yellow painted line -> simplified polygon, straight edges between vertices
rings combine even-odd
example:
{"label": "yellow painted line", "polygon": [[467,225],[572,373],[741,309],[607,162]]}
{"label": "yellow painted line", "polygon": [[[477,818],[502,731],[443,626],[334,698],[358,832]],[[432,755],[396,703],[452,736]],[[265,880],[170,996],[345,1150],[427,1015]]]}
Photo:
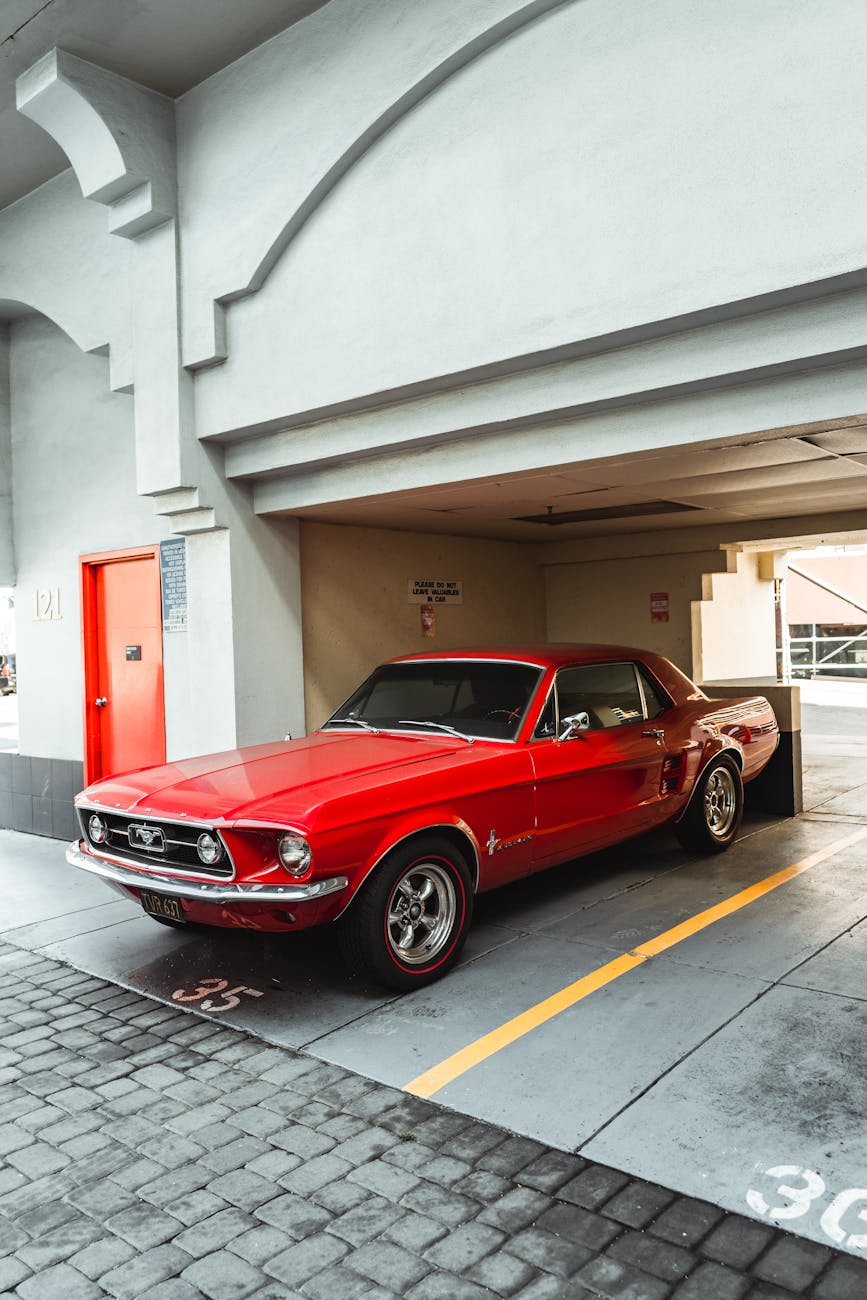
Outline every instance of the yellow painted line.
{"label": "yellow painted line", "polygon": [[857,831],[804,858],[623,954],[526,1010],[452,1055],[406,1084],[403,1090],[419,1097],[430,1097],[455,1079],[552,1018],[651,958],[737,911],[829,858],[867,837],[867,827]]}

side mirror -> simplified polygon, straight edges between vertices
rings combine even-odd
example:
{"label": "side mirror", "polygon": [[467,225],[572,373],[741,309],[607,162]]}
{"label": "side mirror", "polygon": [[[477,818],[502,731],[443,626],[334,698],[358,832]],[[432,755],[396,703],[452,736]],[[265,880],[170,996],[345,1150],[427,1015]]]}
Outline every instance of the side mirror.
{"label": "side mirror", "polygon": [[558,739],[562,741],[570,739],[581,733],[590,729],[591,725],[589,714],[585,711],[581,711],[573,715],[567,716],[561,719],[561,731]]}
{"label": "side mirror", "polygon": [[287,732],[284,736],[284,742],[287,742],[292,740],[292,736],[290,732]]}

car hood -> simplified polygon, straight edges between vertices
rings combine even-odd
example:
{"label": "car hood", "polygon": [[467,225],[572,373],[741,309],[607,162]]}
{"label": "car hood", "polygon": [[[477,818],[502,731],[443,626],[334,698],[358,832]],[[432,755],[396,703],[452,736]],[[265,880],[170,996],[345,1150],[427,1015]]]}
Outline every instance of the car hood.
{"label": "car hood", "polygon": [[232,750],[110,777],[88,787],[80,798],[85,802],[156,818],[188,817],[192,820],[226,822],[261,819],[271,822],[309,821],[323,801],[406,777],[408,769],[452,765],[460,755],[471,760],[477,747],[462,740],[437,736],[322,732],[303,739]]}

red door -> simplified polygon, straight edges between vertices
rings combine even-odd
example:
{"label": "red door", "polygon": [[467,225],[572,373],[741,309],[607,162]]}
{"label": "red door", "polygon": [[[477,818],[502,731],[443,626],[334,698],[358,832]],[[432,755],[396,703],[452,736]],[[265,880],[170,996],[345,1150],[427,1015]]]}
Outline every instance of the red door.
{"label": "red door", "polygon": [[[651,824],[659,801],[664,756],[663,729],[647,720],[644,696],[632,661],[578,664],[561,669],[556,676],[552,695],[537,729],[537,739],[529,746],[536,777],[537,834],[534,843],[534,860],[539,866],[587,852],[639,832]],[[563,740],[555,738],[565,719],[583,714],[587,729]]]}
{"label": "red door", "polygon": [[648,828],[653,819],[653,810],[658,804],[664,748],[660,739],[641,734],[648,724],[643,722],[609,730],[587,732],[567,741],[549,740],[530,746],[536,774],[537,828],[534,857],[538,865],[597,849]]}
{"label": "red door", "polygon": [[165,733],[162,638],[159,560],[157,547],[88,557],[82,559],[82,601],[85,675],[85,778],[88,783],[108,774],[165,762]]}

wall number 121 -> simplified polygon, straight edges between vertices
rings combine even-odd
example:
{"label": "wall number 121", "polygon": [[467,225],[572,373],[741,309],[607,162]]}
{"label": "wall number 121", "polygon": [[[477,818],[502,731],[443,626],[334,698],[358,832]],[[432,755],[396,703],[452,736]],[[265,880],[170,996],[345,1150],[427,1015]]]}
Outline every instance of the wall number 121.
{"label": "wall number 121", "polygon": [[33,621],[55,621],[61,619],[60,604],[60,588],[52,589],[36,589],[33,593]]}

